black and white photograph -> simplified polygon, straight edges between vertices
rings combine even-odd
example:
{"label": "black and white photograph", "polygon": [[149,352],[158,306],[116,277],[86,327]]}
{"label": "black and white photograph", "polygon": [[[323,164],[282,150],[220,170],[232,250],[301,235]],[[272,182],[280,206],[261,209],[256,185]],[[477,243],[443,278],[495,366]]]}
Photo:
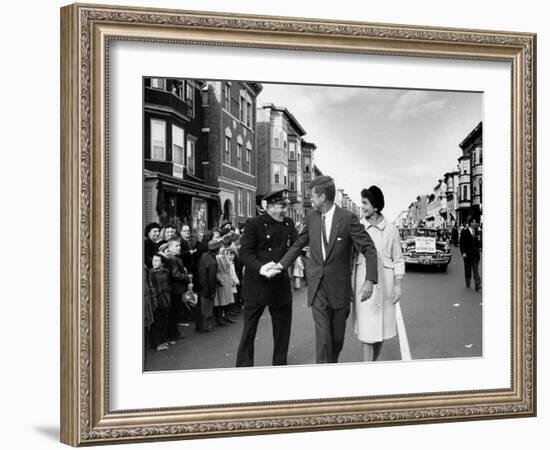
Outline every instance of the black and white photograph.
{"label": "black and white photograph", "polygon": [[483,278],[482,271],[483,213],[483,93],[475,92],[271,83],[250,81],[188,79],[147,76],[143,78],[143,360],[145,372],[203,369],[344,363],[365,363],[483,357]]}

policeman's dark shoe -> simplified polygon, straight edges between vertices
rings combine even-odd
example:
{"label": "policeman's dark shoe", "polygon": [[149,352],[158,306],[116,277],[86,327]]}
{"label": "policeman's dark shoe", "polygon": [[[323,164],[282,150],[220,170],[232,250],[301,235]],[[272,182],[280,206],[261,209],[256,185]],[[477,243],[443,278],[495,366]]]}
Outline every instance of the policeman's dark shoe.
{"label": "policeman's dark shoe", "polygon": [[477,292],[481,292],[481,286],[479,286],[475,288],[476,293]]}
{"label": "policeman's dark shoe", "polygon": [[236,323],[236,322],[227,317],[223,317],[222,320],[223,321],[228,324],[231,324]]}
{"label": "policeman's dark shoe", "polygon": [[219,320],[216,322],[218,326],[226,326],[229,324],[222,321],[223,320]]}

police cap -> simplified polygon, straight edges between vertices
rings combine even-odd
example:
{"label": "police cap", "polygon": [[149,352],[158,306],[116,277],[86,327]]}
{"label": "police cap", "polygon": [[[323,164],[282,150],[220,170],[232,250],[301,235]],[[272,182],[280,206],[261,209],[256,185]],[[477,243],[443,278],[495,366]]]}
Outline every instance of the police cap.
{"label": "police cap", "polygon": [[287,206],[290,202],[288,193],[288,189],[280,189],[282,190],[275,191],[268,194],[264,196],[263,200],[267,201],[268,206],[270,204],[287,204]]}

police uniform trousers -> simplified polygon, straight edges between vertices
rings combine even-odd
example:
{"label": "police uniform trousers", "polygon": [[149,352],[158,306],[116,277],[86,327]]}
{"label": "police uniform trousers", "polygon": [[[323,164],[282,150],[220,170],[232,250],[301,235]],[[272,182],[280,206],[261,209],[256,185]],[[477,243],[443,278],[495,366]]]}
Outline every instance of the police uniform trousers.
{"label": "police uniform trousers", "polygon": [[291,330],[292,310],[292,302],[290,301],[282,304],[272,305],[246,300],[244,302],[244,323],[237,355],[236,367],[249,367],[254,365],[254,345],[259,319],[267,306],[271,317],[274,344],[272,365],[286,365]]}
{"label": "police uniform trousers", "polygon": [[322,278],[312,303],[312,313],[315,326],[316,352],[316,363],[336,363],[343,346],[345,334],[346,321],[350,313],[350,304],[348,301],[345,306],[341,308],[335,309],[331,306],[325,285],[325,280]]}

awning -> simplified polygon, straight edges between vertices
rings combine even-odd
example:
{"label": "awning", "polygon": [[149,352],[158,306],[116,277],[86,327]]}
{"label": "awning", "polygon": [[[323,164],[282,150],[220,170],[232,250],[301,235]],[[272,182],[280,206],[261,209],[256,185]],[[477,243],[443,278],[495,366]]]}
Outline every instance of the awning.
{"label": "awning", "polygon": [[164,190],[164,191],[196,197],[213,200],[219,202],[219,196],[215,193],[210,192],[193,187],[189,186],[176,184],[165,181],[159,181],[158,188],[160,190]]}

